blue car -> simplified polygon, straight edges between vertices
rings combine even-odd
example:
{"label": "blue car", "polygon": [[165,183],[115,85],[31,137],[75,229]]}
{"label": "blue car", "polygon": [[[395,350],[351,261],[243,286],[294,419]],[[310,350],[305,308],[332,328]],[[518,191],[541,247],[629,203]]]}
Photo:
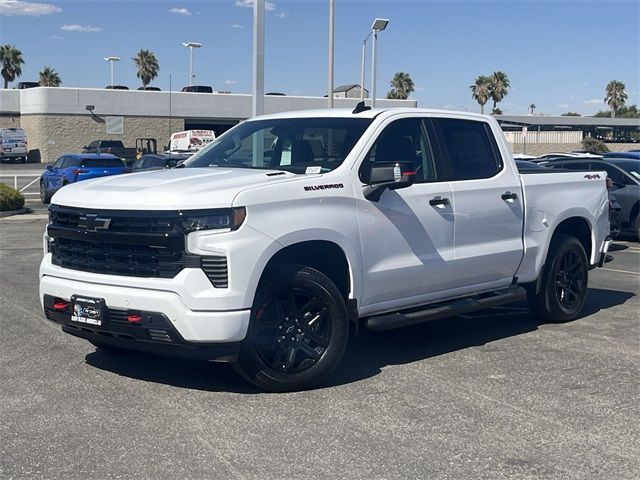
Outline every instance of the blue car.
{"label": "blue car", "polygon": [[119,158],[110,154],[65,154],[56,160],[53,165],[48,165],[41,176],[40,183],[40,196],[42,203],[46,204],[50,203],[51,198],[55,192],[67,184],[98,177],[121,174],[130,171],[123,161]]}
{"label": "blue car", "polygon": [[640,159],[640,151],[636,150],[631,150],[633,151],[623,152],[612,152],[606,153],[602,156],[606,159],[609,158],[623,158]]}

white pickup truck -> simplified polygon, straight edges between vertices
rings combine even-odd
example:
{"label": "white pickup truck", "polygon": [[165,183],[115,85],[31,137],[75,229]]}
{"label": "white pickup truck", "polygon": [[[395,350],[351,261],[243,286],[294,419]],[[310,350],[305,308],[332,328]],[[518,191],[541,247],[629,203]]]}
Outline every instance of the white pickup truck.
{"label": "white pickup truck", "polygon": [[264,389],[280,392],[313,386],[337,367],[347,345],[350,332],[359,328],[386,330],[526,298],[540,319],[563,322],[579,316],[587,290],[588,270],[602,265],[610,242],[606,172],[538,171],[520,175],[500,128],[492,116],[422,109],[368,109],[361,104],[354,110],[301,111],[262,116],[240,123],[175,169],[100,178],[67,186],[53,196],[44,242],[45,254],[40,269],[40,295],[46,318],[62,325],[62,331],[86,339],[104,351],[133,350],[233,363],[244,378]]}

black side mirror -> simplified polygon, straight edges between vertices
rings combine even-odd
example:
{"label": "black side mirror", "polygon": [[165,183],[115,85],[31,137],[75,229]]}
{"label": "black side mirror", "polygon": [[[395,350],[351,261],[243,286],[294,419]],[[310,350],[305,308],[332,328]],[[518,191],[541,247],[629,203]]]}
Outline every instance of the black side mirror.
{"label": "black side mirror", "polygon": [[51,171],[53,171],[54,168],[53,165],[47,165],[46,168],[46,170]]}
{"label": "black side mirror", "polygon": [[368,200],[378,202],[385,189],[394,190],[411,186],[415,181],[416,172],[412,162],[375,162],[368,171],[364,174],[362,179],[366,184],[363,190],[364,195]]}
{"label": "black side mirror", "polygon": [[166,167],[167,168],[173,168],[177,165],[177,161],[175,160],[171,160],[167,162]]}

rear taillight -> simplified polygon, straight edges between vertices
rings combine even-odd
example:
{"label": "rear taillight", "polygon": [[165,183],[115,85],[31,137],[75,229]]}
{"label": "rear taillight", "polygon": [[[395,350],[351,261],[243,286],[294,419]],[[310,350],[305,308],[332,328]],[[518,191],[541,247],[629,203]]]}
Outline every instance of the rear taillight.
{"label": "rear taillight", "polygon": [[83,173],[87,173],[90,171],[83,169],[75,169],[71,172],[75,175],[77,175]]}

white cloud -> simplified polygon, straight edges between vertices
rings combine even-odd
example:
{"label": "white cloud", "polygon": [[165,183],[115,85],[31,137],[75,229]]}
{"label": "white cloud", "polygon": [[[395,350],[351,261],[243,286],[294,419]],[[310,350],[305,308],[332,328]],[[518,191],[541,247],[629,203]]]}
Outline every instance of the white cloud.
{"label": "white cloud", "polygon": [[66,24],[61,27],[61,30],[65,31],[86,32],[99,32],[103,30],[101,27],[95,27],[88,25],[70,24]]}
{"label": "white cloud", "polygon": [[[235,3],[236,6],[243,7],[252,8],[254,3],[254,0],[236,0]],[[273,11],[277,8],[275,4],[271,2],[266,1],[265,4],[265,10],[268,11]]]}
{"label": "white cloud", "polygon": [[238,83],[238,81],[236,80],[225,80],[224,84],[225,83],[227,85],[234,85]]}
{"label": "white cloud", "polygon": [[423,87],[416,86],[415,89],[416,92],[424,92],[425,90],[425,88]]}
{"label": "white cloud", "polygon": [[591,99],[583,102],[585,104],[602,104],[604,103],[602,99]]}
{"label": "white cloud", "polygon": [[170,13],[183,15],[187,16],[191,16],[192,14],[192,12],[186,8],[171,8],[168,12]]}
{"label": "white cloud", "polygon": [[48,15],[61,12],[62,9],[52,4],[31,2],[16,0],[0,0],[0,15],[13,16],[39,16]]}
{"label": "white cloud", "polygon": [[584,86],[588,86],[589,84],[589,82],[583,82],[582,85]]}
{"label": "white cloud", "polygon": [[57,35],[52,35],[49,37],[55,40],[62,40],[65,38]]}
{"label": "white cloud", "polygon": [[243,29],[244,27],[243,25],[237,24],[232,24],[231,27],[235,29]]}
{"label": "white cloud", "polygon": [[289,16],[289,14],[283,11],[280,11],[274,14],[280,18],[285,18]]}

